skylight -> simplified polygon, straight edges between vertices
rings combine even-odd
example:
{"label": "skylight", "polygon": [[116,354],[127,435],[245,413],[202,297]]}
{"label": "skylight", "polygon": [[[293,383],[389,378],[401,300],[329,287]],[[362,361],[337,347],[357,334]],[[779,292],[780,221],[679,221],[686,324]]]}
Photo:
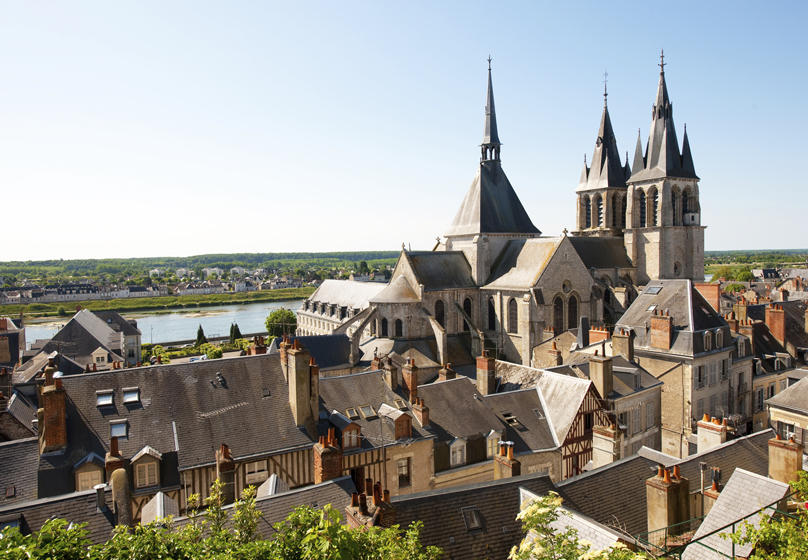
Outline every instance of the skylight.
{"label": "skylight", "polygon": [[351,407],[346,409],[346,415],[349,419],[354,420],[359,418],[359,415],[356,409],[356,408]]}
{"label": "skylight", "polygon": [[128,436],[128,423],[125,419],[124,421],[118,421],[110,423],[110,437],[127,438]]}
{"label": "skylight", "polygon": [[123,404],[132,404],[140,402],[139,388],[136,387],[132,388],[123,388]]}
{"label": "skylight", "polygon": [[372,406],[370,405],[363,405],[359,407],[359,408],[363,416],[367,419],[376,417],[376,413]]}
{"label": "skylight", "polygon": [[401,399],[395,399],[394,403],[399,410],[403,410],[407,408],[405,402]]}
{"label": "skylight", "polygon": [[654,295],[659,294],[663,286],[652,286],[647,288],[646,287],[645,293],[648,294]]}
{"label": "skylight", "polygon": [[477,507],[473,506],[460,509],[461,510],[466,527],[468,531],[478,530],[482,529],[483,524],[482,521],[482,517]]}
{"label": "skylight", "polygon": [[113,404],[113,399],[114,397],[112,389],[107,391],[96,391],[97,406],[109,406]]}
{"label": "skylight", "polygon": [[657,309],[657,304],[652,304],[654,305],[649,306],[647,310],[645,311],[650,312],[651,312]]}

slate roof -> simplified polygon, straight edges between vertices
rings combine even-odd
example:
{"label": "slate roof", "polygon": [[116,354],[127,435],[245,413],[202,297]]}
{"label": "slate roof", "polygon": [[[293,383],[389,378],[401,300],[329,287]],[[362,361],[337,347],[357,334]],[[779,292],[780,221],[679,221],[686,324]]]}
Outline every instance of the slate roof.
{"label": "slate roof", "polygon": [[484,135],[482,144],[492,144],[496,145],[500,144],[498,136],[492,81],[491,70],[489,61],[487,94],[486,101]]}
{"label": "slate roof", "polygon": [[[627,361],[623,356],[612,356],[613,368],[613,392],[609,395],[601,395],[605,398],[618,398],[628,396],[652,387],[663,385],[663,381],[659,380],[638,365]],[[582,373],[584,379],[589,379],[589,367],[588,354],[578,353],[574,356],[581,361],[574,361],[569,364],[545,369],[551,371],[579,377],[578,372]],[[635,389],[634,378],[635,373],[640,375],[640,386]]]}
{"label": "slate roof", "polygon": [[[330,335],[310,336],[290,336],[290,340],[299,340],[302,345],[306,348],[315,359],[321,371],[350,367],[354,365],[349,361],[351,348],[350,345],[350,338],[344,334],[334,334]],[[278,344],[282,339],[276,337],[270,345],[268,352],[272,354],[279,353]]]}
{"label": "slate roof", "polygon": [[368,301],[385,288],[387,284],[375,282],[360,282],[345,280],[326,279],[308,299],[312,302],[321,302],[333,304],[352,309],[363,309],[368,306]]}
{"label": "slate roof", "polygon": [[373,296],[370,300],[371,303],[416,303],[420,301],[420,298],[413,287],[404,275],[400,275],[388,284],[383,286],[383,290]]}
{"label": "slate roof", "polygon": [[[792,344],[798,348],[808,348],[808,332],[806,332],[806,310],[808,310],[808,303],[801,301],[789,301],[785,302],[777,302],[777,305],[782,306],[785,313],[786,323],[786,344]],[[766,305],[751,305],[747,307],[747,316],[757,321],[765,321],[765,311]]]}
{"label": "slate roof", "polygon": [[106,511],[102,512],[98,511],[96,500],[96,490],[90,490],[26,502],[26,503],[0,507],[0,517],[6,517],[21,515],[20,526],[22,534],[30,534],[38,531],[46,521],[54,517],[67,520],[72,523],[87,523],[86,529],[89,533],[88,537],[93,543],[98,544],[108,541],[115,525],[112,509],[112,500],[111,487],[107,486],[105,493]]}
{"label": "slate roof", "polygon": [[623,239],[619,237],[584,237],[573,236],[567,237],[587,269],[628,268],[634,267],[626,252]]}
{"label": "slate roof", "polygon": [[19,391],[13,390],[12,395],[8,402],[7,411],[18,421],[27,428],[34,434],[32,422],[37,419],[37,407],[32,403]]}
{"label": "slate roof", "polygon": [[472,289],[477,287],[472,277],[471,267],[463,251],[436,251],[434,252],[404,252],[403,254],[409,261],[419,283],[424,285],[424,291],[436,291],[462,289]]}
{"label": "slate roof", "polygon": [[621,163],[621,156],[611,123],[607,105],[604,97],[604,105],[591,167],[584,162],[584,169],[576,191],[612,188],[626,188],[626,180],[630,174],[627,160],[624,168]]}
{"label": "slate roof", "polygon": [[460,377],[451,380],[418,386],[418,396],[424,399],[424,403],[430,410],[430,424],[439,442],[449,442],[457,438],[468,438],[477,434],[487,435],[492,430],[502,430],[504,425],[468,378]]}
{"label": "slate roof", "polygon": [[808,378],[803,378],[798,382],[770,398],[765,400],[765,404],[778,408],[786,409],[797,413],[808,414]]}
{"label": "slate roof", "polygon": [[[111,421],[128,420],[128,438],[119,441],[120,454],[127,460],[148,444],[163,454],[160,479],[164,488],[179,483],[177,470],[215,463],[215,451],[223,442],[228,444],[235,459],[253,455],[268,455],[290,449],[311,447],[314,441],[295,424],[288,401],[288,389],[281,370],[278,355],[265,354],[188,363],[135,368],[66,377],[62,379],[67,393],[67,421],[68,447],[64,454],[50,454],[41,457],[39,496],[46,496],[73,491],[72,467],[92,451],[102,457],[108,451]],[[140,402],[133,405],[122,404],[124,387],[139,387]],[[113,390],[114,402],[112,406],[96,407],[96,392],[100,390]],[[216,373],[221,373],[226,383],[216,381]],[[264,397],[264,389],[268,389],[270,396]]]}
{"label": "slate roof", "polygon": [[[720,532],[731,532],[731,527],[710,536],[710,534],[732,523],[757,512],[763,507],[781,500],[791,492],[789,485],[742,469],[736,469],[711,509],[682,555],[682,560],[716,560],[734,556],[746,559],[751,553],[754,545],[735,545],[734,549],[731,541],[721,538]],[[759,523],[759,515],[752,515],[749,521],[757,527]],[[770,516],[774,512],[770,509],[766,509],[763,514]]]}
{"label": "slate roof", "polygon": [[492,265],[490,274],[484,287],[495,289],[509,289],[526,290],[534,286],[563,241],[564,237],[549,237],[545,238],[510,240]]}
{"label": "slate roof", "polygon": [[[507,427],[505,440],[514,442],[514,450],[517,454],[556,448],[558,445],[554,439],[552,429],[548,422],[547,414],[538,391],[533,388],[523,390],[491,394],[483,397],[484,401],[499,418],[503,425]],[[510,415],[510,421],[505,416],[506,412]]]}
{"label": "slate roof", "polygon": [[[693,356],[704,352],[702,337],[693,335],[708,330],[720,329],[724,331],[724,347],[732,345],[731,331],[723,317],[716,313],[694,286],[691,280],[652,280],[638,296],[615,326],[633,329],[635,336],[635,348],[653,351],[660,351],[650,347],[650,331],[646,327],[650,322],[655,310],[659,313],[668,312],[673,319],[674,328],[671,347],[666,353]],[[720,350],[713,347],[714,352]]]}
{"label": "slate roof", "polygon": [[20,503],[37,499],[37,467],[39,460],[39,449],[37,437],[29,438],[0,443],[0,510],[7,505]]}
{"label": "slate roof", "polygon": [[[394,497],[392,502],[397,511],[396,523],[404,527],[417,520],[423,521],[424,525],[421,535],[422,546],[435,546],[444,549],[444,560],[475,559],[506,559],[513,546],[517,546],[523,537],[520,521],[515,520],[520,510],[520,487],[542,496],[553,489],[552,480],[544,473],[520,476],[464,486]],[[482,521],[482,529],[469,531],[465,523],[462,508],[478,508]]]}
{"label": "slate roof", "polygon": [[115,311],[93,311],[94,314],[116,332],[120,332],[126,336],[132,336],[141,335],[141,331],[136,326],[136,321],[134,325],[128,320]]}
{"label": "slate roof", "polygon": [[487,233],[505,233],[538,236],[541,232],[535,227],[506,176],[499,161],[487,160],[479,163],[478,170],[445,237],[468,236]]}

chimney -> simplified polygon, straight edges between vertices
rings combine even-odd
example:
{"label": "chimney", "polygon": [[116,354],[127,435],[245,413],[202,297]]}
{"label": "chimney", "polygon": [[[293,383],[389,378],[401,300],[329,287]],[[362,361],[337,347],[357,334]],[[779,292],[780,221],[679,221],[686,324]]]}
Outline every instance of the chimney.
{"label": "chimney", "polygon": [[4,330],[3,331],[8,329],[7,322],[7,318],[3,317],[0,317],[0,330]]}
{"label": "chimney", "polygon": [[413,358],[408,357],[406,363],[403,367],[403,393],[410,403],[414,403],[417,397],[418,377],[418,368],[415,364]]}
{"label": "chimney", "polygon": [[119,451],[118,438],[117,436],[110,438],[110,447],[105,456],[105,470],[107,473],[111,473],[118,469],[124,468],[124,461]]}
{"label": "chimney", "polygon": [[429,408],[425,406],[423,398],[417,398],[412,408],[415,416],[423,428],[429,427]]}
{"label": "chimney", "polygon": [[94,486],[96,493],[96,506],[98,512],[103,512],[107,511],[107,507],[105,498],[105,494],[106,484],[102,483]]}
{"label": "chimney", "polygon": [[563,359],[562,352],[557,349],[556,343],[557,342],[553,341],[550,350],[547,351],[550,357],[550,366],[558,366],[563,365]]}
{"label": "chimney", "polygon": [[789,291],[784,288],[780,290],[780,301],[784,302],[788,301]]}
{"label": "chimney", "polygon": [[291,346],[287,335],[283,333],[281,342],[279,345],[279,352],[281,367],[283,373],[286,381],[289,383],[288,351]]}
{"label": "chimney", "polygon": [[544,329],[544,330],[542,334],[542,340],[543,342],[551,339],[555,337],[555,335],[553,327],[549,326]]}
{"label": "chimney", "polygon": [[267,346],[265,344],[264,338],[260,336],[255,336],[253,340],[253,344],[252,344],[250,349],[251,351],[251,355],[255,355],[266,354],[267,350]]}
{"label": "chimney", "polygon": [[602,399],[608,399],[613,390],[613,362],[611,357],[594,355],[589,357],[589,377]]}
{"label": "chimney", "polygon": [[718,282],[714,283],[694,283],[695,288],[717,313],[721,314],[721,284]]}
{"label": "chimney", "polygon": [[612,354],[621,356],[629,362],[634,362],[634,343],[633,330],[626,328],[616,329],[612,337]]}
{"label": "chimney", "polygon": [[735,312],[733,311],[729,313],[725,316],[726,322],[733,332],[738,333],[739,326],[739,322],[736,318]]}
{"label": "chimney", "polygon": [[622,434],[614,423],[609,426],[595,426],[593,430],[592,444],[593,448],[592,459],[594,469],[611,463],[620,459],[621,441]]}
{"label": "chimney", "polygon": [[45,368],[45,384],[41,392],[42,404],[42,419],[39,423],[40,454],[64,450],[67,446],[66,419],[66,392],[62,385],[61,379],[54,381],[53,376],[56,370],[53,358],[49,358],[48,364]]}
{"label": "chimney", "polygon": [[383,368],[383,376],[386,383],[391,390],[397,391],[399,387],[399,383],[398,368],[394,364],[391,358],[388,356],[385,361]]}
{"label": "chimney", "polygon": [[335,434],[334,428],[329,428],[327,436],[321,436],[318,443],[314,447],[314,482],[316,484],[341,477],[343,472],[343,453]]}
{"label": "chimney", "polygon": [[782,305],[776,304],[769,304],[765,310],[765,322],[771,333],[778,342],[785,347],[786,327],[786,322],[785,313]]}
{"label": "chimney", "polygon": [[739,334],[743,335],[749,340],[750,348],[750,355],[755,355],[755,349],[754,324],[752,320],[748,319],[739,319]]}
{"label": "chimney", "polygon": [[668,535],[677,535],[689,530],[689,524],[682,523],[691,519],[690,513],[689,480],[673,475],[661,465],[658,465],[658,474],[646,481],[647,501],[647,526],[649,532],[668,528]]}
{"label": "chimney", "polygon": [[672,323],[672,319],[666,311],[664,316],[655,309],[650,319],[650,346],[662,350],[669,350],[671,346],[673,330]]}
{"label": "chimney", "polygon": [[578,334],[576,340],[578,348],[583,348],[587,346],[592,342],[590,339],[590,324],[587,316],[581,316],[579,320],[578,329]]}
{"label": "chimney", "polygon": [[380,482],[375,482],[371,479],[366,479],[364,488],[357,488],[365,492],[352,495],[351,505],[346,508],[346,522],[349,527],[360,529],[375,526],[389,528],[395,524],[396,512],[390,501],[390,490],[383,490]]}
{"label": "chimney", "polygon": [[129,478],[125,469],[119,468],[111,473],[110,478],[110,482],[112,489],[113,508],[115,525],[122,525],[129,527],[133,527],[132,510],[132,505],[130,501],[130,497]]}
{"label": "chimney", "polygon": [[451,367],[451,363],[447,363],[444,368],[440,369],[438,373],[439,373],[439,381],[445,381],[457,378],[456,377],[456,373]]}
{"label": "chimney", "polygon": [[741,321],[746,320],[748,317],[747,313],[748,303],[745,297],[741,296],[737,302],[733,306],[733,310],[735,313],[738,320]]}
{"label": "chimney", "polygon": [[376,352],[377,351],[374,351],[374,355],[371,361],[371,363],[370,370],[374,371],[378,370],[382,370],[383,366],[383,362],[381,358],[379,358]]}
{"label": "chimney", "polygon": [[722,488],[720,483],[721,479],[721,469],[713,467],[711,470],[711,487],[702,491],[703,509],[703,515],[707,515],[718,498]]}
{"label": "chimney", "polygon": [[596,343],[608,340],[610,336],[608,329],[604,327],[593,326],[590,330],[589,335],[589,340],[590,344],[596,344]]}
{"label": "chimney", "polygon": [[229,447],[225,444],[221,444],[220,449],[216,451],[215,455],[216,463],[216,473],[217,477],[223,485],[223,497],[224,501],[222,505],[232,504],[236,500],[235,481],[235,474],[236,464],[232,457]]}
{"label": "chimney", "polygon": [[[313,386],[310,364],[311,358],[310,353],[300,343],[296,338],[288,350],[289,393],[290,405],[297,426],[306,428],[310,434],[316,433],[315,424],[319,411],[319,396],[315,399],[313,393],[319,388]],[[317,408],[312,410],[311,402],[317,402]]]}
{"label": "chimney", "polygon": [[723,444],[727,441],[727,432],[728,428],[725,419],[723,422],[715,418],[710,419],[709,415],[705,414],[702,420],[697,423],[697,452],[700,453],[719,446]]}
{"label": "chimney", "polygon": [[521,475],[521,463],[514,458],[513,449],[513,442],[500,442],[500,453],[494,457],[494,476],[495,480],[514,477]]}
{"label": "chimney", "polygon": [[477,371],[477,390],[483,395],[488,395],[496,392],[495,359],[488,356],[488,351],[484,350],[482,355],[476,359]]}
{"label": "chimney", "polygon": [[804,444],[795,442],[793,438],[786,440],[782,439],[778,433],[775,438],[768,441],[769,453],[769,478],[788,484],[798,480],[798,472],[802,470],[803,460]]}

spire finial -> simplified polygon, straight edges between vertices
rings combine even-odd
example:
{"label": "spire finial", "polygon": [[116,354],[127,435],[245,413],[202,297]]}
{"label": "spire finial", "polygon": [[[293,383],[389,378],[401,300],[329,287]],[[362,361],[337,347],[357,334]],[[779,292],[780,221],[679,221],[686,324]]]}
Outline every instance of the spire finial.
{"label": "spire finial", "polygon": [[661,62],[659,65],[661,69],[661,74],[664,74],[664,65],[665,67],[666,63],[664,63],[664,49],[662,49],[661,52]]}
{"label": "spire finial", "polygon": [[491,68],[491,63],[492,59],[489,53],[489,56],[487,60],[488,62],[488,69],[490,72]]}
{"label": "spire finial", "polygon": [[604,77],[604,106],[607,106],[607,98],[608,94],[607,90],[608,74],[607,70],[606,72],[605,70],[603,75]]}

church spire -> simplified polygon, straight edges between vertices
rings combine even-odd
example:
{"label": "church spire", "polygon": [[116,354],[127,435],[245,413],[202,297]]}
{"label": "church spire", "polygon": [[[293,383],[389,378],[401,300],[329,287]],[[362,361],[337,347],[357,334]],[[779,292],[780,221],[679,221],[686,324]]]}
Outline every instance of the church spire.
{"label": "church spire", "polygon": [[481,160],[500,160],[500,148],[501,144],[498,137],[491,71],[491,58],[489,55],[488,62],[488,85],[485,112],[485,119],[484,136],[481,148]]}
{"label": "church spire", "polygon": [[[591,162],[591,167],[584,166],[577,191],[608,188],[626,188],[626,181],[625,172],[610,118],[607,102],[606,80],[604,78],[604,105],[594,152]],[[609,76],[605,72],[604,77]]]}

